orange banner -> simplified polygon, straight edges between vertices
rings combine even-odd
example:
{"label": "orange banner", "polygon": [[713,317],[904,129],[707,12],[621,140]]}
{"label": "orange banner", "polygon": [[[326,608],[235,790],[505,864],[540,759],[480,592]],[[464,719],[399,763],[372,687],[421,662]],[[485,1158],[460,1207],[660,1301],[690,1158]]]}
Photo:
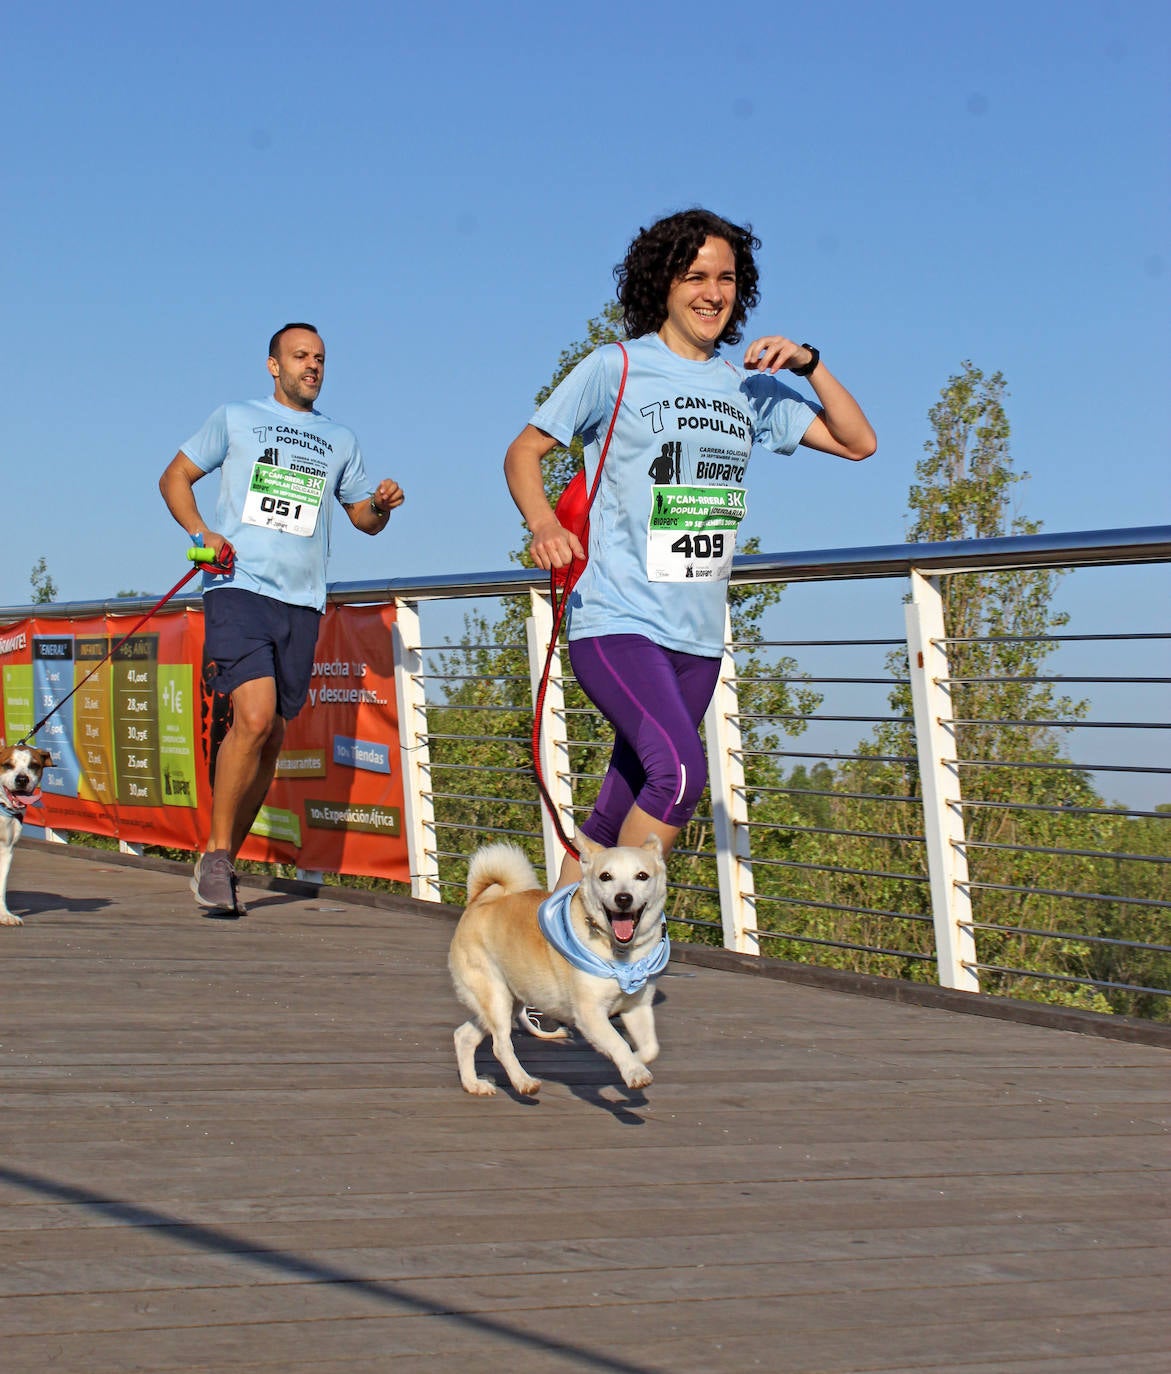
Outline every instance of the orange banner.
{"label": "orange banner", "polygon": [[[42,781],[43,807],[29,809],[29,823],[196,851],[206,842],[216,752],[230,721],[227,698],[210,696],[202,687],[203,611],[160,612],[108,659],[109,650],[135,621],[131,615],[76,619],[33,619],[0,628],[0,697],[5,742],[15,742],[51,711],[35,740],[54,760]],[[286,732],[275,781],[240,856],[264,862],[288,862],[305,869],[409,880],[391,638],[393,606],[328,607],[321,626],[308,703]]]}

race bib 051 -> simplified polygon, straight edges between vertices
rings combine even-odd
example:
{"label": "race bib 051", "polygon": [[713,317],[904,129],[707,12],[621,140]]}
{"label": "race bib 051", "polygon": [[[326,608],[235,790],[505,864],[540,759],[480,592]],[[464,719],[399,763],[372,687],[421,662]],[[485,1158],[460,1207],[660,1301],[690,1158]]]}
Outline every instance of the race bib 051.
{"label": "race bib 051", "polygon": [[311,536],[315,529],[326,484],[325,476],[294,471],[258,461],[253,468],[249,491],[244,504],[242,518],[245,523],[304,536]]}

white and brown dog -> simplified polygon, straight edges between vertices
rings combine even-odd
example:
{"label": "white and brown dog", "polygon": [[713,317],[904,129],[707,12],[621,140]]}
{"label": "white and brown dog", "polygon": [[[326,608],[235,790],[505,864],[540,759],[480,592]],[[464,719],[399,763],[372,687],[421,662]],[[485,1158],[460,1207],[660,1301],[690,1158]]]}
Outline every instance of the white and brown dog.
{"label": "white and brown dog", "polygon": [[8,909],[6,900],[8,877],[16,844],[20,836],[25,809],[41,800],[39,786],[43,771],[52,763],[49,751],[25,745],[0,746],[0,925],[17,926],[24,922]]}
{"label": "white and brown dog", "polygon": [[[602,848],[580,837],[582,872],[581,883],[551,895],[542,889],[527,856],[515,846],[497,843],[476,851],[468,868],[468,904],[453,937],[448,960],[456,994],[473,1016],[453,1033],[462,1088],[474,1095],[492,1095],[496,1086],[475,1074],[474,1053],[485,1035],[491,1035],[493,1051],[517,1093],[534,1095],[542,1085],[519,1064],[510,1035],[518,1008],[527,1004],[580,1031],[594,1047],[614,1062],[628,1088],[643,1088],[653,1081],[648,1065],[659,1053],[653,1013],[654,978],[665,969],[670,949],[665,930],[666,869],[659,840],[653,836],[641,847]],[[634,1046],[633,1050],[608,1018],[617,1013]]]}

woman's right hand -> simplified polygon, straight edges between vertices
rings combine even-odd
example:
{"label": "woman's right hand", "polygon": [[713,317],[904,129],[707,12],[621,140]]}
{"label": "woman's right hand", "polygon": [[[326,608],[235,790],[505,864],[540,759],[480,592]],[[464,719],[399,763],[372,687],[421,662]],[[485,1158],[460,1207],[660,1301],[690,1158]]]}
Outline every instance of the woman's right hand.
{"label": "woman's right hand", "polygon": [[574,558],[585,561],[586,551],[578,537],[559,523],[554,514],[533,527],[529,547],[530,554],[536,566],[546,571],[568,567]]}

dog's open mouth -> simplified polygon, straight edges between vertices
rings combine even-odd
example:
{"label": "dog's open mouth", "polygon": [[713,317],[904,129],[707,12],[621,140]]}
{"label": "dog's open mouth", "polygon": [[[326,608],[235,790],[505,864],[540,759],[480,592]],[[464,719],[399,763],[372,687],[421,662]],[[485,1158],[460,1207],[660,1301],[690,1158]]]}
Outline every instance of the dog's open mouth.
{"label": "dog's open mouth", "polygon": [[621,945],[629,944],[633,940],[635,931],[646,907],[641,907],[636,911],[616,911],[606,907],[605,911],[614,937],[617,943]]}
{"label": "dog's open mouth", "polygon": [[3,786],[4,801],[14,810],[22,810],[40,801],[42,795],[39,789],[34,787],[31,791],[15,791]]}

